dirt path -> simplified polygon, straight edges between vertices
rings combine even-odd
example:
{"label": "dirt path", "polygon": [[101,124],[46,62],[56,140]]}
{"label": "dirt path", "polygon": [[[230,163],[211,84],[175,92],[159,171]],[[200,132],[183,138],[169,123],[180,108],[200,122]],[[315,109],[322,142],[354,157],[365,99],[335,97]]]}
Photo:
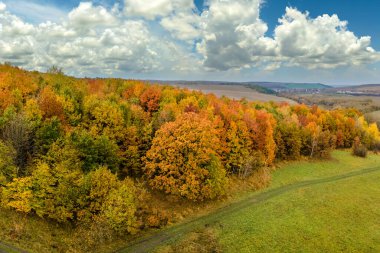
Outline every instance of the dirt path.
{"label": "dirt path", "polygon": [[225,216],[250,206],[257,205],[265,201],[285,193],[306,187],[320,184],[333,182],[367,174],[374,172],[380,171],[380,167],[375,167],[340,175],[319,179],[298,182],[293,184],[273,189],[267,191],[253,196],[243,200],[226,206],[208,215],[171,227],[161,230],[154,234],[139,239],[132,243],[127,247],[117,251],[119,253],[128,253],[126,252],[141,253],[149,252],[157,247],[170,241],[195,229],[203,227],[217,222]]}
{"label": "dirt path", "polygon": [[27,251],[22,250],[15,247],[7,243],[1,242],[0,240],[0,253],[27,253]]}

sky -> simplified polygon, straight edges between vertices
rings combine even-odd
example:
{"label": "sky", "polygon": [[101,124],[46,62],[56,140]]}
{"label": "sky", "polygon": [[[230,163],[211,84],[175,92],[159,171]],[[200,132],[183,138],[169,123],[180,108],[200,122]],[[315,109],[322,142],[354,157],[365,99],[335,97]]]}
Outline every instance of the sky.
{"label": "sky", "polygon": [[380,9],[380,1],[374,0],[242,0],[103,0],[86,1],[66,0],[0,0],[0,62],[8,62],[26,69],[44,71],[53,65],[62,67],[65,73],[80,77],[117,77],[138,79],[181,80],[260,81],[302,82],[316,82],[339,85],[380,83]]}

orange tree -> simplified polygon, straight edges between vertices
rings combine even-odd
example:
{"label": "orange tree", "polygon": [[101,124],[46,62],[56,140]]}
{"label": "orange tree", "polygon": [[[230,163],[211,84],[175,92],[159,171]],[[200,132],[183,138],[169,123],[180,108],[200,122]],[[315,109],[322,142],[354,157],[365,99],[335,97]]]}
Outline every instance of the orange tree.
{"label": "orange tree", "polygon": [[150,150],[147,153],[145,161],[145,173],[149,184],[152,188],[164,191],[164,192],[194,200],[212,199],[224,193],[224,188],[226,184],[226,174],[216,150],[220,150],[220,142],[217,131],[214,126],[213,122],[204,116],[192,112],[183,114],[173,122],[166,123],[157,131]]}

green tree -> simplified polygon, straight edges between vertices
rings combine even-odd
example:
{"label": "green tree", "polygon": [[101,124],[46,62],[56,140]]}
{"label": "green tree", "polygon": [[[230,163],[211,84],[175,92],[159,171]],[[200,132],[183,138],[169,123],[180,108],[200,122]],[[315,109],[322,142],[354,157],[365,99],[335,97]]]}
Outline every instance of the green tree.
{"label": "green tree", "polygon": [[[6,181],[10,181],[18,175],[18,169],[16,165],[15,164],[16,152],[12,146],[7,145],[2,141],[0,139],[0,178],[3,178],[5,182]],[[3,183],[1,182],[0,182],[1,185]]]}
{"label": "green tree", "polygon": [[83,131],[79,131],[72,134],[71,141],[74,146],[79,152],[79,157],[83,163],[83,171],[88,172],[94,170],[100,166],[106,166],[114,172],[117,172],[119,169],[120,159],[117,154],[119,149],[117,145],[113,142],[106,136],[99,136],[95,138],[87,132]]}

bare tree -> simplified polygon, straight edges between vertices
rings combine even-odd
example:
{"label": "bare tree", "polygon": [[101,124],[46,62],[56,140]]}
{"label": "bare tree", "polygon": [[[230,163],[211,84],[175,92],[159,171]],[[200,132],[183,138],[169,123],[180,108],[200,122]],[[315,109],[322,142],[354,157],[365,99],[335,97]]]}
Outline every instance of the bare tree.
{"label": "bare tree", "polygon": [[19,167],[19,176],[25,175],[25,169],[28,162],[28,157],[31,152],[32,148],[31,129],[29,125],[22,115],[18,115],[12,119],[4,125],[1,132],[1,136],[4,141],[13,146],[16,152],[15,160],[15,164]]}

